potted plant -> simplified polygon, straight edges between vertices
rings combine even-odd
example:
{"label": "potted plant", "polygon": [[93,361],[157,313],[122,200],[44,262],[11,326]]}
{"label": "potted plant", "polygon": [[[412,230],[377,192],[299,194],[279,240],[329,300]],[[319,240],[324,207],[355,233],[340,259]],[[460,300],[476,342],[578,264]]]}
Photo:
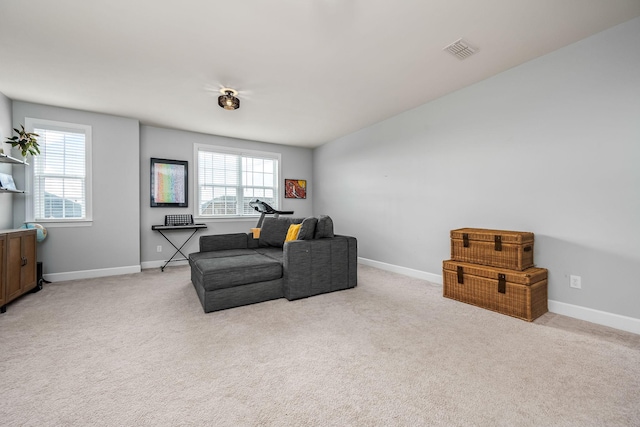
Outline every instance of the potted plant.
{"label": "potted plant", "polygon": [[21,130],[14,128],[13,130],[18,134],[10,138],[8,136],[6,142],[11,144],[12,147],[19,147],[20,150],[23,157],[25,157],[29,154],[34,155],[40,154],[40,149],[36,137],[40,135],[30,132],[26,132],[24,125],[19,125],[21,126]]}

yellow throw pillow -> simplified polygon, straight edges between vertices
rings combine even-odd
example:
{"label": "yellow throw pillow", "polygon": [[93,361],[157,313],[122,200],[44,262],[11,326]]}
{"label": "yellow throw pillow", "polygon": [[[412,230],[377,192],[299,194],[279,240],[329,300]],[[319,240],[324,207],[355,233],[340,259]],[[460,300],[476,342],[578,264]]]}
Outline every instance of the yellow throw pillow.
{"label": "yellow throw pillow", "polygon": [[297,240],[298,235],[300,230],[301,224],[293,224],[289,227],[285,240],[285,242]]}

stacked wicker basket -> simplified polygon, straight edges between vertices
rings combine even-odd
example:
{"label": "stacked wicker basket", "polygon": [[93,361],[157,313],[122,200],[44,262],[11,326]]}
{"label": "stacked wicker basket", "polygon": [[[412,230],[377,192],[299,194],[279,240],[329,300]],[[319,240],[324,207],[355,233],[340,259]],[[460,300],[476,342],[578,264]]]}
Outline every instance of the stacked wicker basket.
{"label": "stacked wicker basket", "polygon": [[524,232],[467,228],[451,230],[451,260],[443,261],[443,296],[525,320],[532,321],[547,312],[547,270],[543,268],[535,268],[533,258],[534,235],[530,232]]}

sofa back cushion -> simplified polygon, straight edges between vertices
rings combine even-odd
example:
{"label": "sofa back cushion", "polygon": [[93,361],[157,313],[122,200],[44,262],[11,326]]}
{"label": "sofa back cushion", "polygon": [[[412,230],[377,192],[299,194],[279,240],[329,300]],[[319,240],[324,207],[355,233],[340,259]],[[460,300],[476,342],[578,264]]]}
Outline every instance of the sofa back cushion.
{"label": "sofa back cushion", "polygon": [[288,231],[291,224],[299,224],[303,222],[303,218],[298,218],[282,217],[276,218],[270,217],[266,217],[262,225],[260,233],[259,242],[259,247],[283,247],[284,242]]}
{"label": "sofa back cushion", "polygon": [[200,236],[199,243],[199,248],[200,252],[208,252],[212,251],[246,249],[248,247],[247,234],[245,233],[229,233],[231,234],[209,235]]}
{"label": "sofa back cushion", "polygon": [[318,222],[318,219],[314,217],[308,217],[303,220],[297,239],[300,240],[310,240],[314,239],[316,227]]}
{"label": "sofa back cushion", "polygon": [[314,237],[315,239],[328,238],[334,238],[333,222],[331,218],[327,215],[319,215]]}

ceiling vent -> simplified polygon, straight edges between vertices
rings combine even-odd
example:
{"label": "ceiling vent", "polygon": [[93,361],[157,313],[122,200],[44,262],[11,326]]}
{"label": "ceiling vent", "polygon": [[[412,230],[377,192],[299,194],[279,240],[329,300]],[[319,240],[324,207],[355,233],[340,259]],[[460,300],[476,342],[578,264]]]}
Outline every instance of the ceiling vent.
{"label": "ceiling vent", "polygon": [[449,52],[460,59],[465,59],[472,55],[479,50],[470,46],[468,42],[462,39],[460,39],[442,49]]}

